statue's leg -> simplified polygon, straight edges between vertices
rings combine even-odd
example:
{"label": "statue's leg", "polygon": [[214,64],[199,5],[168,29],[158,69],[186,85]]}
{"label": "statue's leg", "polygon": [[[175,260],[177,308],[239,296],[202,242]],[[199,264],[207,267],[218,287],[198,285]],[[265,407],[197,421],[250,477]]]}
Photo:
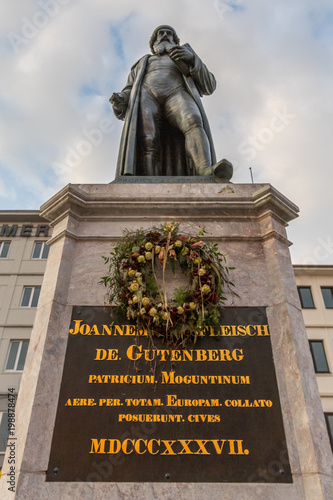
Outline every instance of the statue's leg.
{"label": "statue's leg", "polygon": [[139,167],[140,175],[152,176],[161,175],[160,168],[160,157],[159,153],[160,147],[160,118],[162,113],[161,106],[150,92],[144,87],[142,87],[140,95],[140,105],[138,123],[138,147],[140,151],[140,156],[142,164]]}
{"label": "statue's leg", "polygon": [[165,103],[165,110],[166,116],[170,124],[180,129],[185,137],[185,148],[187,156],[190,158],[195,168],[196,175],[212,175],[210,146],[208,138],[203,126],[203,123],[200,111],[196,103],[190,95],[185,89],[180,89],[170,96]]}

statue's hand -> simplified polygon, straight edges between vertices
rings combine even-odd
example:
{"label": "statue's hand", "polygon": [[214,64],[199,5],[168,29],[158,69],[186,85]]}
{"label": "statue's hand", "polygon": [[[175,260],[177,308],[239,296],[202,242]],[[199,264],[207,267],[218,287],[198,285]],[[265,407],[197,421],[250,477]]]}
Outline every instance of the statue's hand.
{"label": "statue's hand", "polygon": [[119,93],[113,93],[110,99],[109,100],[117,117],[123,121],[124,117],[127,107],[127,102],[123,94]]}
{"label": "statue's hand", "polygon": [[117,108],[125,105],[126,107],[126,103],[124,97],[121,93],[113,93],[110,99],[112,106],[117,107]]}
{"label": "statue's hand", "polygon": [[175,62],[180,61],[182,61],[190,65],[194,62],[194,55],[193,53],[188,47],[184,46],[175,46],[170,50],[169,55],[171,59]]}

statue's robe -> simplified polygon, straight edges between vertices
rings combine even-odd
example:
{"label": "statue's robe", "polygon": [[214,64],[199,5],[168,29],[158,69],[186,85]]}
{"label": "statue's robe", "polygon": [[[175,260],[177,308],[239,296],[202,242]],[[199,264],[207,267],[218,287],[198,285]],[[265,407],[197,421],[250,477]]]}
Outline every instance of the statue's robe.
{"label": "statue's robe", "polygon": [[[126,85],[121,93],[129,103],[125,112],[115,112],[117,118],[125,120],[119,150],[116,177],[124,175],[146,175],[142,170],[142,162],[140,158],[140,149],[138,145],[138,117],[141,85],[150,55],[146,55],[133,65]],[[161,129],[160,166],[160,175],[175,176],[181,176],[196,175],[190,158],[186,157],[184,136],[182,132],[169,124],[165,119]],[[212,94],[216,87],[216,79],[187,43],[186,45],[194,53],[194,63],[190,70],[183,62],[177,63],[184,78],[185,87],[197,104],[201,114],[204,128],[210,144],[211,165],[216,164],[216,157],[208,121],[202,105],[200,96]]]}

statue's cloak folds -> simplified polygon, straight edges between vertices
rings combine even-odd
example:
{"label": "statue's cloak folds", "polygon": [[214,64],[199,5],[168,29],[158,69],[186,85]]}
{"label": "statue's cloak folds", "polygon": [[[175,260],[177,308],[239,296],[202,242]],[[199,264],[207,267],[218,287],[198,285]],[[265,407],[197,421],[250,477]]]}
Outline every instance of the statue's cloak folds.
{"label": "statue's cloak folds", "polygon": [[[140,150],[138,143],[138,117],[140,102],[140,89],[150,55],[145,55],[133,66],[126,85],[122,92],[128,102],[128,106],[125,113],[116,113],[117,118],[125,120],[119,149],[116,177],[124,175],[146,175],[141,171]],[[179,130],[171,126],[165,121],[161,130],[161,137],[160,162],[161,170],[160,175],[176,176],[185,175],[195,175],[193,166],[185,153],[184,136]],[[185,44],[194,54],[195,58],[193,68],[184,75],[184,62],[178,65],[182,72],[186,88],[197,104],[202,116],[203,124],[210,144],[211,160],[212,165],[216,163],[216,158],[211,134],[207,118],[202,105],[200,96],[209,95],[216,89],[216,82],[214,77],[189,45]]]}

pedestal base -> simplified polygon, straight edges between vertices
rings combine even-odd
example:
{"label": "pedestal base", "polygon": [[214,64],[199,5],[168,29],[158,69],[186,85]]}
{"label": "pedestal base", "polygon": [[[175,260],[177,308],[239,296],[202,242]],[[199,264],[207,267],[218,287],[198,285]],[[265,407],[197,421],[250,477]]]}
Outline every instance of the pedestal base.
{"label": "pedestal base", "polygon": [[[49,257],[20,391],[17,412],[16,498],[22,500],[95,499],[170,499],[195,500],[228,498],[266,500],[328,500],[333,497],[332,458],[294,278],[285,230],[288,222],[297,216],[297,207],[269,185],[249,185],[221,184],[207,180],[203,183],[160,183],[133,185],[116,182],[106,185],[69,185],[42,206],[42,215],[55,224]],[[221,469],[221,481],[214,483],[118,483],[112,482],[112,467],[117,466],[106,460],[96,461],[92,471],[100,475],[110,474],[110,482],[46,482],[46,478],[68,337],[68,332],[73,306],[103,306],[106,292],[98,282],[105,272],[101,255],[108,255],[113,244],[122,234],[123,229],[147,228],[174,220],[180,222],[182,231],[196,234],[205,225],[205,239],[218,244],[223,253],[228,253],[228,263],[236,268],[232,275],[238,296],[228,296],[229,307],[266,307],[287,446],[293,483],[275,484],[276,473],[284,459],[282,455],[242,483],[226,483]],[[1,499],[14,498],[8,488],[8,460],[6,456],[0,488]],[[62,444],[63,452],[75,445],[68,434],[68,440]],[[254,431],[260,441],[260,425]],[[76,418],[80,419],[80,407]]]}

